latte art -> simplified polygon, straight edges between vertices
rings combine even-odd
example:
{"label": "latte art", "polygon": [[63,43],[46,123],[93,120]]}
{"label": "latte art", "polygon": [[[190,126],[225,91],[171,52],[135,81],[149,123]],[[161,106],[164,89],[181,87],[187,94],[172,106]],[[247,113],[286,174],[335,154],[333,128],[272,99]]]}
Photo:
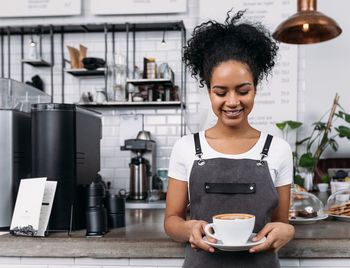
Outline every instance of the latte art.
{"label": "latte art", "polygon": [[249,219],[253,217],[253,215],[247,214],[222,214],[214,216],[215,219],[224,220],[240,220]]}

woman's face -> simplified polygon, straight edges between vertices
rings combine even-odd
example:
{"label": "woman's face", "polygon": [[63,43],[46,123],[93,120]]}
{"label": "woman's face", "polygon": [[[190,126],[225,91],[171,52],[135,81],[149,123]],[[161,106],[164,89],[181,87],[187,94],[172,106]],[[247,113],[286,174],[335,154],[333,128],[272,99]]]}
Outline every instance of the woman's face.
{"label": "woman's face", "polygon": [[216,115],[221,123],[227,126],[233,127],[237,127],[248,122],[247,118],[253,107],[256,90],[253,81],[253,77],[247,65],[236,61],[231,60],[220,63],[214,70],[211,77],[209,94],[213,111]]}

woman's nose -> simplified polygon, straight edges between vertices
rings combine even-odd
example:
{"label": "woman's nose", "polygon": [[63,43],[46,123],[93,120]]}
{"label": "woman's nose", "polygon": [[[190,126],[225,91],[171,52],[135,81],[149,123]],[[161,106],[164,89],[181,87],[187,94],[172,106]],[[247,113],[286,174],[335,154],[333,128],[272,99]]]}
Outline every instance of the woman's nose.
{"label": "woman's nose", "polygon": [[236,107],[234,106],[238,106],[240,102],[239,100],[239,96],[234,92],[229,92],[229,94],[227,94],[226,105]]}

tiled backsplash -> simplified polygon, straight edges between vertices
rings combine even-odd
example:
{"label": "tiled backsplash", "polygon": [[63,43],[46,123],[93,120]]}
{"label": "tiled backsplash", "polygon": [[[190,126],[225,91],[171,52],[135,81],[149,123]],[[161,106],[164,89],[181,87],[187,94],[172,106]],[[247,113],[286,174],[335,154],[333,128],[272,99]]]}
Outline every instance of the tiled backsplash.
{"label": "tiled backsplash", "polygon": [[103,130],[102,128],[103,137],[101,141],[101,175],[108,181],[112,181],[112,186],[118,189],[123,188],[128,188],[129,182],[129,169],[128,165],[130,161],[131,151],[120,151],[120,145],[119,134],[120,124],[119,115],[122,114],[131,113],[144,114],[144,130],[150,131],[157,146],[157,167],[162,168],[167,167],[169,158],[173,144],[180,138],[180,124],[181,112],[179,108],[175,109],[131,109],[105,109],[103,108],[98,110],[103,114]]}
{"label": "tiled backsplash", "polygon": [[[129,173],[130,151],[121,151],[119,138],[120,124],[119,114],[144,114],[144,130],[150,131],[157,145],[157,167],[163,167],[167,166],[172,146],[180,136],[181,109],[177,108],[168,108],[154,109],[100,108],[96,110],[103,114],[103,125],[101,145],[101,174],[105,180],[112,182],[112,187],[117,189],[129,187]],[[69,17],[56,18],[52,17],[36,18],[12,18],[0,20],[0,26],[11,25],[67,24],[112,23],[139,22],[184,21],[188,37],[198,22],[199,11],[199,0],[188,0],[186,13],[159,15],[107,16],[93,16],[90,11],[90,0],[82,1],[82,15]],[[166,61],[175,73],[175,84],[180,86],[181,80],[181,36],[179,31],[167,31],[165,35],[166,46],[161,45],[163,32],[136,32],[136,65],[143,69],[143,57],[154,57],[159,65]],[[105,48],[103,33],[90,33],[86,34],[64,34],[64,50],[65,58],[69,60],[69,54],[66,45],[77,47],[81,44],[87,47],[87,56],[99,57],[104,58]],[[79,100],[82,93],[86,91],[94,92],[99,89],[104,87],[104,78],[86,78],[80,79],[65,73],[64,89],[65,93],[65,102],[71,103]],[[61,88],[62,84],[61,75],[61,42],[60,35],[56,34],[54,38],[54,56],[55,60],[53,80],[54,84],[54,102],[61,102]],[[11,39],[11,78],[21,81],[21,73],[20,62],[21,58],[20,37],[14,35]],[[50,95],[50,68],[35,68],[31,66],[25,65],[24,70],[25,75],[24,80],[29,81],[32,76],[39,74],[45,84],[45,89]],[[126,54],[126,34],[116,32],[115,37],[115,53]],[[43,58],[48,61],[50,57],[50,41],[49,36],[43,35]],[[198,86],[192,78],[187,76],[187,94],[196,93]],[[109,33],[108,40],[108,63],[112,62],[112,37]],[[194,98],[187,103],[187,108],[193,111],[197,109],[197,99]],[[133,66],[132,59],[132,51],[129,51],[129,69]],[[29,42],[30,36],[25,36],[24,41],[25,45]],[[129,49],[132,49],[132,39],[129,35]],[[7,52],[7,41],[5,36],[4,51]],[[6,78],[9,70],[5,69]],[[7,56],[4,63],[7,67]],[[68,62],[65,67],[70,67]],[[25,57],[27,52],[25,48]]]}
{"label": "tiled backsplash", "polygon": [[[129,258],[114,259],[78,258],[39,258],[17,257],[0,257],[0,268],[71,268],[69,267],[78,268],[124,268],[129,267],[142,268],[140,267],[149,268],[181,268],[184,260],[180,258],[172,258],[174,259],[167,258],[161,259],[157,258],[151,259],[127,259]],[[346,258],[342,259],[312,259],[284,258],[279,260],[282,268],[295,267],[325,267],[323,268],[332,267],[339,267],[348,268],[350,259]]]}

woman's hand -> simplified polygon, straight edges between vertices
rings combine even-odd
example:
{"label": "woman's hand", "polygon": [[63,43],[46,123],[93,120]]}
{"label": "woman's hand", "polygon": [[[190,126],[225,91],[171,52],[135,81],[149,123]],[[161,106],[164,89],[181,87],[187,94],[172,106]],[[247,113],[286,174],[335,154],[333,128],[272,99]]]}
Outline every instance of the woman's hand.
{"label": "woman's hand", "polygon": [[293,238],[295,231],[292,225],[280,222],[273,222],[265,225],[265,226],[252,240],[253,242],[257,242],[267,235],[266,241],[259,245],[252,247],[249,251],[250,253],[263,251],[270,250],[276,253],[279,249],[287,243]]}
{"label": "woman's hand", "polygon": [[[203,237],[203,235],[205,235],[204,229],[207,224],[209,224],[205,221],[199,220],[190,220],[185,223],[191,225],[189,236],[189,240],[191,247],[197,251],[202,250],[210,252],[214,252],[215,251],[213,247],[204,242]],[[216,240],[208,236],[207,237],[208,241],[216,244]]]}

